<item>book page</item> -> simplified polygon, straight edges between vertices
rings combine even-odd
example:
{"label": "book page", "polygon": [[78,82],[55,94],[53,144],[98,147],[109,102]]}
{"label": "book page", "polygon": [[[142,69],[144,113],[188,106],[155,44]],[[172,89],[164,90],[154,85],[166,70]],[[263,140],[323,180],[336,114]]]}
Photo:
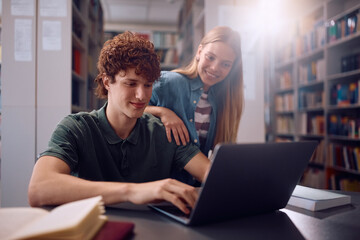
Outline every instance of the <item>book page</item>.
{"label": "book page", "polygon": [[323,190],[306,187],[298,185],[297,185],[292,195],[297,197],[315,200],[317,201],[320,200],[332,199],[346,197],[348,196]]}
{"label": "book page", "polygon": [[[58,233],[64,231],[77,231],[76,227],[88,217],[89,213],[91,213],[93,209],[99,208],[100,203],[102,198],[100,196],[91,198],[68,203],[57,207],[52,210],[49,214],[28,226],[21,231],[16,234],[16,238],[33,237],[53,233]],[[95,216],[98,217],[99,213]]]}
{"label": "book page", "polygon": [[0,239],[10,239],[11,234],[12,235],[24,226],[30,224],[34,221],[36,221],[42,217],[48,214],[48,211],[40,208],[18,207],[13,208],[0,208]]}

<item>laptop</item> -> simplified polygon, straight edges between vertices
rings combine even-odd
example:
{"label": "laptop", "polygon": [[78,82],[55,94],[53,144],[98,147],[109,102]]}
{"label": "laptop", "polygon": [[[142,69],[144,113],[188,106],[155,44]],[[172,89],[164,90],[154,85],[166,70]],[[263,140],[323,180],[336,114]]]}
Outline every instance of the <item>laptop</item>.
{"label": "laptop", "polygon": [[166,215],[169,217],[186,225],[197,225],[225,220],[243,216],[259,214],[274,211],[285,207],[295,187],[298,183],[318,143],[317,141],[300,141],[298,142],[260,143],[242,144],[221,144],[216,146],[212,158],[212,166],[209,172],[206,180],[199,189],[199,196],[195,205],[190,214],[186,215],[169,202],[157,204],[150,204],[149,207]]}

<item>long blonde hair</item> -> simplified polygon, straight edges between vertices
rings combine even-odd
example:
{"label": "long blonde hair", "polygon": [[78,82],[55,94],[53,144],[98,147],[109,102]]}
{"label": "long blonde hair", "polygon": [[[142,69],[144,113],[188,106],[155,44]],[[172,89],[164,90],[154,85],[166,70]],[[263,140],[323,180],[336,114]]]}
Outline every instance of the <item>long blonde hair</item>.
{"label": "long blonde hair", "polygon": [[[218,42],[222,42],[230,46],[236,55],[236,57],[231,70],[228,75],[220,84],[220,91],[216,93],[216,97],[218,110],[217,119],[216,133],[214,141],[214,146],[218,143],[224,143],[235,142],[236,140],[238,130],[240,121],[244,106],[244,91],[242,61],[240,36],[238,32],[234,31],[230,28],[225,26],[217,26],[207,33],[203,38],[200,45],[204,46],[210,43]],[[195,55],[191,62],[186,67],[173,70],[175,72],[183,74],[192,79],[196,78],[198,75],[198,62]]]}

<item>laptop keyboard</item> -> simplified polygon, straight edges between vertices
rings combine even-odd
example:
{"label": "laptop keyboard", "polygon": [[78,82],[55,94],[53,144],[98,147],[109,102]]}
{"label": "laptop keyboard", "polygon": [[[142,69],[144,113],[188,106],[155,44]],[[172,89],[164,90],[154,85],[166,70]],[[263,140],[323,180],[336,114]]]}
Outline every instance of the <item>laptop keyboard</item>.
{"label": "laptop keyboard", "polygon": [[191,209],[189,206],[188,208],[190,211],[190,213],[188,214],[186,214],[179,209],[175,206],[171,205],[167,205],[165,206],[156,206],[159,208],[169,213],[181,218],[189,218],[191,213]]}

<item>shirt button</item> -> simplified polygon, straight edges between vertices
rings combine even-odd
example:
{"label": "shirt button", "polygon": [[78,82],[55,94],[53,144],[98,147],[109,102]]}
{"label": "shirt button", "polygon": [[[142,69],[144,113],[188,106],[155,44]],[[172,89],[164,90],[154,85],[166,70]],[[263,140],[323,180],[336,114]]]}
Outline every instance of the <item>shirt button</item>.
{"label": "shirt button", "polygon": [[194,99],[193,103],[196,104],[196,101]]}
{"label": "shirt button", "polygon": [[194,143],[197,143],[198,142],[196,138],[194,141]]}
{"label": "shirt button", "polygon": [[201,92],[203,89],[204,88],[200,88]]}
{"label": "shirt button", "polygon": [[193,119],[189,119],[190,122],[193,122]]}

